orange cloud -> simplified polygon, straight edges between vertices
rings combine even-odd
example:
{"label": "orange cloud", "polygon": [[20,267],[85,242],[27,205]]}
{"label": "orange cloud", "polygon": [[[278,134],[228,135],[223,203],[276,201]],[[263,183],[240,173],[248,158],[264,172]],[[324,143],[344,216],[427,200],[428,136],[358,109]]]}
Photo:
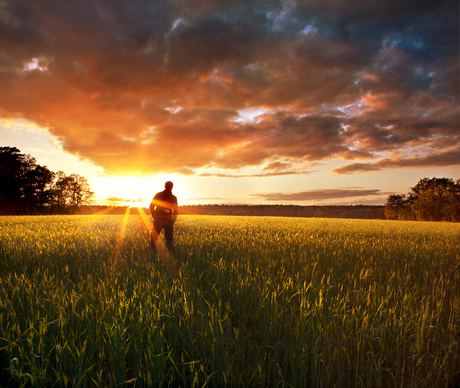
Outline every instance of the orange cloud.
{"label": "orange cloud", "polygon": [[[60,140],[65,151],[90,160],[110,173],[146,175],[162,172],[193,174],[195,170],[210,167],[226,170],[221,173],[236,176],[243,167],[258,167],[261,174],[308,172],[308,166],[328,159],[351,160],[375,160],[388,152],[402,152],[401,160],[408,160],[406,147],[428,147],[433,159],[443,159],[442,147],[446,144],[455,145],[459,143],[458,94],[458,42],[455,17],[450,2],[423,3],[418,7],[408,7],[406,2],[368,2],[320,1],[286,3],[252,0],[245,2],[199,1],[159,1],[147,3],[135,0],[115,5],[109,1],[72,0],[64,5],[56,0],[36,0],[33,4],[4,0],[0,20],[0,117],[5,118],[25,118],[46,128]],[[361,168],[393,168],[403,164],[378,162],[337,171],[357,171]],[[238,112],[249,109],[265,111],[253,121],[241,120]],[[422,158],[417,166],[434,162]],[[424,22],[433,20],[429,30]]]}
{"label": "orange cloud", "polygon": [[387,159],[381,159],[374,163],[354,163],[333,169],[332,172],[336,174],[350,174],[358,172],[362,172],[377,171],[392,168],[406,168],[423,167],[427,168],[432,167],[441,167],[458,166],[460,163],[460,146],[445,152],[437,153],[422,157]]}

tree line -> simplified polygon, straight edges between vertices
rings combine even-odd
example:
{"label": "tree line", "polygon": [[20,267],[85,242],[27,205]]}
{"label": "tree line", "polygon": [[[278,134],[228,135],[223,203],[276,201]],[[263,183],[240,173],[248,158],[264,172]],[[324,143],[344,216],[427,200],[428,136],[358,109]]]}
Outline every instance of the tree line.
{"label": "tree line", "polygon": [[354,206],[330,205],[315,205],[311,206],[293,205],[186,205],[180,207],[180,214],[226,215],[247,216],[268,216],[291,217],[307,217],[330,218],[344,218],[367,219],[385,219],[383,206],[358,205]]}
{"label": "tree line", "polygon": [[408,220],[435,221],[441,221],[460,222],[460,178],[456,181],[449,178],[422,178],[415,186],[411,188],[408,194],[400,195],[390,195],[385,206],[385,215],[387,219]]}
{"label": "tree line", "polygon": [[21,154],[20,150],[15,147],[0,147],[0,215],[32,214],[72,214],[76,212],[79,206],[89,204],[94,196],[86,179],[76,174],[66,175],[63,171],[54,172],[36,163],[36,159],[29,155]]}

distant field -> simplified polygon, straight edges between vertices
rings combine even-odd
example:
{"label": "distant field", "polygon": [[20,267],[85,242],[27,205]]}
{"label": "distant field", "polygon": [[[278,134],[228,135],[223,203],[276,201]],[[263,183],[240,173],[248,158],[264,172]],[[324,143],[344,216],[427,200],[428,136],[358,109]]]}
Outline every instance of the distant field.
{"label": "distant field", "polygon": [[0,386],[55,387],[121,386],[146,387],[216,387],[455,387],[460,381],[460,224],[329,219],[181,216],[176,225],[176,258],[168,257],[163,248],[159,259],[150,255],[148,233],[151,221],[144,216],[40,216],[36,217],[0,217],[0,354],[2,368]]}

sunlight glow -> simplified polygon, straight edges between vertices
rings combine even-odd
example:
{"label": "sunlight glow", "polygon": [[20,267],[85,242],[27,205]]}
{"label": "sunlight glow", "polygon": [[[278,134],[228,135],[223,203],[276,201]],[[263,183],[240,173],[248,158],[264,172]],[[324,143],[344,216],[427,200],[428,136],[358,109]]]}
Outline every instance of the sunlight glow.
{"label": "sunlight glow", "polygon": [[47,66],[45,65],[40,65],[40,62],[42,62],[42,60],[38,58],[33,58],[31,61],[31,62],[25,64],[23,70],[24,71],[29,71],[37,69],[41,71],[45,71],[48,70]]}
{"label": "sunlight glow", "polygon": [[169,180],[174,183],[173,194],[176,195],[181,203],[181,199],[190,197],[189,189],[185,179],[179,175],[173,175],[160,174],[144,178],[131,176],[107,176],[98,178],[94,186],[92,184],[92,189],[97,193],[97,197],[96,201],[101,204],[107,205],[133,207],[148,207],[153,196],[164,189],[164,183]]}
{"label": "sunlight glow", "polygon": [[262,108],[249,108],[247,109],[243,109],[237,110],[239,117],[233,121],[239,122],[245,124],[249,123],[254,122],[257,116],[266,112],[266,109]]}
{"label": "sunlight glow", "polygon": [[129,212],[129,208],[127,208],[125,214],[124,214],[122,223],[117,241],[116,245],[112,254],[112,266],[116,267],[119,261],[121,248],[123,244],[124,239],[126,232],[126,227],[128,220]]}

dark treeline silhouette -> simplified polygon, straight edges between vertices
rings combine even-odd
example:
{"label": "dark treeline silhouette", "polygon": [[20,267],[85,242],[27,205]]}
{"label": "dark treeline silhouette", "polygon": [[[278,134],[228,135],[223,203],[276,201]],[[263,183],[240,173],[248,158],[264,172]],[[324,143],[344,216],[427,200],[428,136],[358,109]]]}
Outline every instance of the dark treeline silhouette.
{"label": "dark treeline silhouette", "polygon": [[[242,216],[271,216],[294,217],[348,218],[363,219],[385,219],[384,210],[384,206],[367,206],[363,205],[353,206],[308,206],[286,205],[187,205],[179,207],[179,215],[219,215]],[[84,206],[80,208],[80,214],[108,214],[119,215],[126,214],[135,215],[141,212],[147,215],[151,215],[147,208],[96,206]]]}
{"label": "dark treeline silhouette", "polygon": [[423,178],[418,182],[416,186],[412,187],[407,195],[390,195],[385,206],[385,215],[387,219],[408,220],[435,221],[441,221],[460,222],[460,178],[455,182],[449,178]]}
{"label": "dark treeline silhouette", "polygon": [[228,215],[249,216],[272,216],[295,217],[347,218],[366,219],[385,219],[383,206],[366,206],[362,205],[354,206],[311,206],[289,205],[191,205],[189,206],[182,206],[180,209],[182,214]]}
{"label": "dark treeline silhouette", "polygon": [[19,149],[12,147],[0,147],[0,215],[36,214],[72,214],[77,213],[80,206],[90,203],[94,193],[90,191],[86,178],[74,174],[67,176],[61,171],[56,173],[51,171],[46,167],[38,165],[35,158],[29,155],[21,154]]}

